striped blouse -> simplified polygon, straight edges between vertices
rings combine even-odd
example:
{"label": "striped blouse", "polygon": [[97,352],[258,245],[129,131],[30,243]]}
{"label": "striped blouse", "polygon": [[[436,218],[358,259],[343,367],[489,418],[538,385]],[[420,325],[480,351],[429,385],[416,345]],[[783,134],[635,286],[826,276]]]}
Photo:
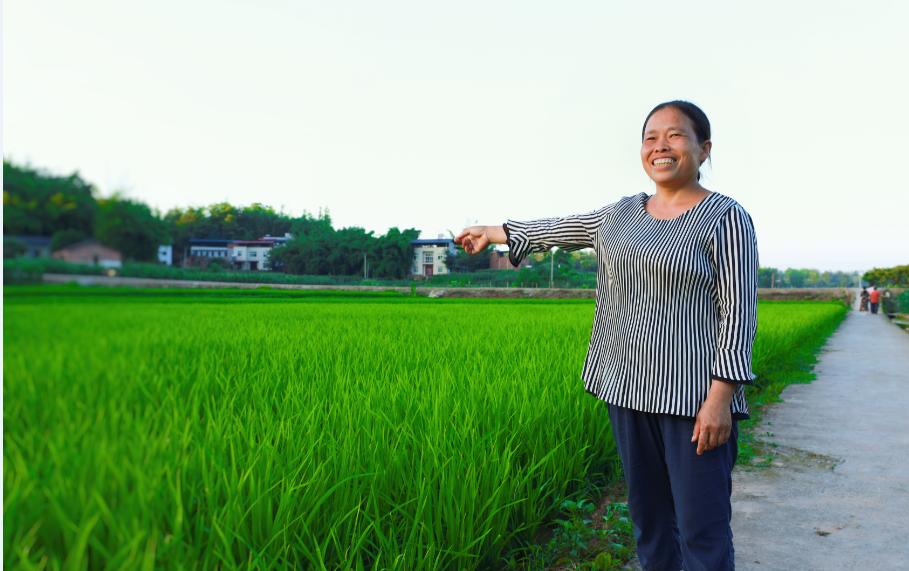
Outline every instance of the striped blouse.
{"label": "striped blouse", "polygon": [[752,383],[751,357],[756,325],[758,255],[752,219],[734,199],[713,192],[675,219],[654,219],[645,209],[646,193],[640,193],[586,214],[524,222],[510,220],[505,223],[510,260],[515,266],[531,252],[543,252],[555,246],[565,249],[594,248],[598,261],[596,308],[590,343],[581,375],[587,391],[608,403],[640,411],[694,417],[704,402],[713,378],[737,384],[730,407],[735,418],[748,418],[743,385]]}

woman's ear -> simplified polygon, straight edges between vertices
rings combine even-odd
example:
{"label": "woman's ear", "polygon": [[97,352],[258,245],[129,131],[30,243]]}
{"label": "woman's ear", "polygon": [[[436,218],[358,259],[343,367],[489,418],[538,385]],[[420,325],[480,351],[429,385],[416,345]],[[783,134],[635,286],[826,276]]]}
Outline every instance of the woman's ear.
{"label": "woman's ear", "polygon": [[709,139],[701,143],[701,153],[699,159],[701,164],[707,160],[710,156],[710,152],[712,148],[712,143]]}

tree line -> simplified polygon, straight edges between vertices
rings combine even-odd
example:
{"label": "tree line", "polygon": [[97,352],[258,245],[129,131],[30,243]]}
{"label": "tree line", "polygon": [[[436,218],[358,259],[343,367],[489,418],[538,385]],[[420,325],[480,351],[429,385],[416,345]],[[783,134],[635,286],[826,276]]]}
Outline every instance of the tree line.
{"label": "tree line", "polygon": [[831,287],[858,287],[860,276],[859,272],[821,271],[814,269],[802,269],[790,268],[783,270],[770,267],[763,267],[759,269],[758,286],[762,288],[808,288]]}
{"label": "tree line", "polygon": [[4,257],[12,257],[24,250],[24,245],[6,237],[17,235],[50,236],[52,251],[88,238],[93,238],[119,251],[128,261],[151,262],[156,260],[158,245],[172,244],[175,264],[180,264],[188,253],[190,238],[253,240],[266,235],[281,236],[290,232],[295,238],[272,251],[272,265],[288,273],[319,275],[362,275],[365,269],[370,278],[403,278],[410,274],[413,253],[409,242],[419,236],[419,230],[392,228],[381,237],[360,227],[334,228],[328,211],[294,217],[260,203],[239,207],[223,202],[204,207],[173,208],[161,214],[142,202],[117,194],[107,198],[99,197],[97,188],[76,173],[66,176],[58,176],[28,165],[19,165],[3,160]]}
{"label": "tree line", "polygon": [[[50,235],[52,251],[91,237],[121,252],[127,261],[155,261],[159,244],[172,244],[175,264],[180,264],[188,253],[190,238],[217,238],[235,240],[253,240],[265,235],[282,236],[289,232],[295,237],[285,246],[275,248],[271,255],[272,267],[286,273],[306,275],[366,275],[373,278],[403,278],[410,275],[413,254],[410,242],[419,236],[419,230],[392,228],[381,237],[360,227],[335,228],[327,210],[295,217],[260,203],[240,207],[224,202],[202,207],[173,208],[162,214],[141,202],[118,194],[105,198],[99,197],[96,187],[76,173],[65,176],[57,176],[30,166],[3,162],[4,235]],[[596,271],[596,256],[590,251],[572,252],[558,250],[554,253],[535,254],[531,266],[518,269],[517,281],[543,285],[549,282],[551,256],[554,282],[587,287]],[[861,278],[857,272],[824,272],[813,269],[795,269],[759,268],[759,286],[768,288],[855,287]],[[447,267],[453,272],[472,272],[488,268],[492,249],[471,257],[459,249],[447,257]],[[892,286],[909,284],[909,265],[874,270],[861,275],[865,282]],[[4,238],[4,257],[17,255],[16,242]]]}
{"label": "tree line", "polygon": [[909,287],[909,265],[901,265],[888,268],[875,268],[867,272],[863,275],[863,279],[866,283],[879,286],[894,287]]}

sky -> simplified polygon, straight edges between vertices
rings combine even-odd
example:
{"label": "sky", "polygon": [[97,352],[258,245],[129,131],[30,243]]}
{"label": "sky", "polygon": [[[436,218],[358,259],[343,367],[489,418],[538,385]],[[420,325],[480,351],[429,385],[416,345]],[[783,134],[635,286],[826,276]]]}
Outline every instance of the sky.
{"label": "sky", "polygon": [[3,156],[63,175],[77,171],[105,196],[118,191],[160,210],[226,201],[239,206],[260,202],[293,215],[327,209],[336,227],[359,226],[382,234],[391,226],[418,228],[425,238],[455,232],[472,223],[493,224],[590,211],[629,195],[655,192],[639,161],[640,135],[644,116],[659,102],[683,98],[701,105],[713,124],[712,165],[704,167],[703,185],[736,199],[754,219],[762,266],[854,271],[909,263],[909,188],[905,142],[909,141],[909,36],[902,27],[909,19],[909,3],[894,1],[703,2],[357,1],[336,2],[209,0],[182,1],[8,0],[3,3]]}

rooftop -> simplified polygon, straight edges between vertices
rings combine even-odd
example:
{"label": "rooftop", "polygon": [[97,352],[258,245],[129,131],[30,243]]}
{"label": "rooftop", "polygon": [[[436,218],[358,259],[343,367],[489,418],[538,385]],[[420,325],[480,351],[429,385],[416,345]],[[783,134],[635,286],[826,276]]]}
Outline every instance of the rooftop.
{"label": "rooftop", "polygon": [[449,238],[437,238],[435,239],[419,239],[411,241],[411,245],[417,246],[420,245],[432,245],[449,246],[454,244],[453,240]]}
{"label": "rooftop", "polygon": [[221,239],[195,238],[190,238],[189,241],[190,245],[196,245],[217,246],[226,247],[228,243],[232,242],[234,240]]}
{"label": "rooftop", "polygon": [[274,245],[274,240],[234,240],[230,242],[229,246],[256,246],[269,247]]}

